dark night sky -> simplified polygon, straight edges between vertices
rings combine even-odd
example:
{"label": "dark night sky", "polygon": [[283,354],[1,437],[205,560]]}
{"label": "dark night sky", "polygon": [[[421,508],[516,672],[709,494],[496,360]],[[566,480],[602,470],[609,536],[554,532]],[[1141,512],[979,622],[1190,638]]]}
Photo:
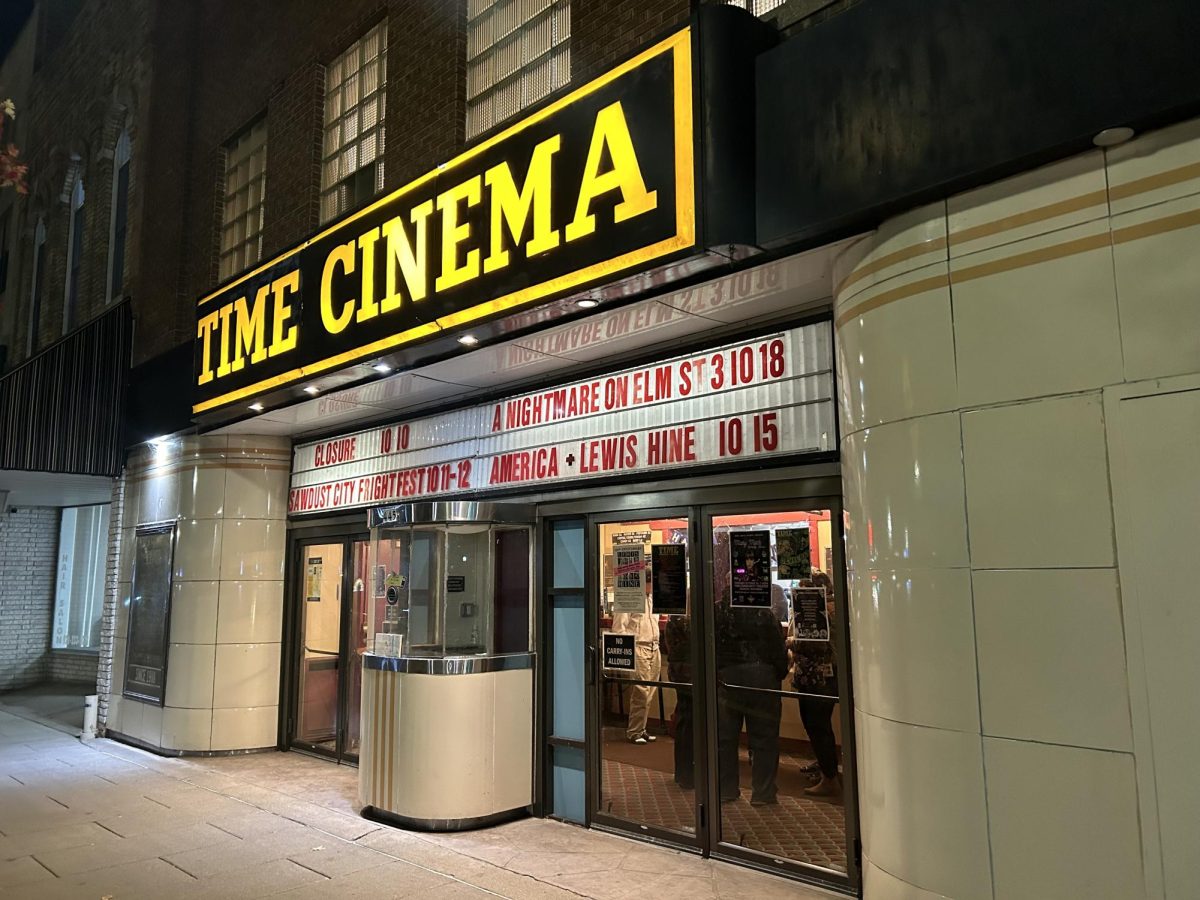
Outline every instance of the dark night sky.
{"label": "dark night sky", "polygon": [[33,0],[0,0],[0,60],[6,55],[33,7]]}

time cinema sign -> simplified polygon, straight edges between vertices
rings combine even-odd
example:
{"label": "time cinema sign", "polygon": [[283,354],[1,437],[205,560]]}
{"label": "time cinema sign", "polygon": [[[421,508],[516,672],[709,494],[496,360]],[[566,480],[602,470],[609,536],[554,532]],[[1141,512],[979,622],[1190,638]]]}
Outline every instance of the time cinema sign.
{"label": "time cinema sign", "polygon": [[821,323],[463,409],[295,447],[288,514],[304,514],[437,496],[459,495],[519,488],[538,489],[575,480],[685,468],[832,449],[834,442],[830,328]]}
{"label": "time cinema sign", "polygon": [[438,333],[462,327],[689,250],[696,244],[692,80],[690,30],[685,29],[334,225],[199,301],[194,371],[197,414],[375,356]]}

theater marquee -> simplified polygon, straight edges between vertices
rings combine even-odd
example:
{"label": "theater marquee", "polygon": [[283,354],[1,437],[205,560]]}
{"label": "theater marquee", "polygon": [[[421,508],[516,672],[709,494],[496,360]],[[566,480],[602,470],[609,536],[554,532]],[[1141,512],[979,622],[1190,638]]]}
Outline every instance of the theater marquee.
{"label": "theater marquee", "polygon": [[438,333],[449,331],[691,251],[696,244],[690,30],[684,30],[456,157],[199,301],[195,360],[196,414],[371,358]]}
{"label": "theater marquee", "polygon": [[515,489],[536,490],[573,481],[694,469],[698,466],[758,462],[768,458],[831,451],[835,445],[831,363],[832,343],[829,323],[819,323],[610,374],[445,413],[363,431],[295,447],[288,514],[296,515],[426,498]]}

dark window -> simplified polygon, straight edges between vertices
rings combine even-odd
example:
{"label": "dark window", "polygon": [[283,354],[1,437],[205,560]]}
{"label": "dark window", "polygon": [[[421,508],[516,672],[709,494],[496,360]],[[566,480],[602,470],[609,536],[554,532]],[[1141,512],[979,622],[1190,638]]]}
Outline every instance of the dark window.
{"label": "dark window", "polygon": [[0,295],[5,292],[7,285],[7,275],[9,260],[9,230],[8,226],[14,211],[10,208],[0,218]]}
{"label": "dark window", "polygon": [[119,168],[116,179],[114,203],[114,218],[113,222],[109,294],[110,300],[120,299],[123,288],[124,264],[128,199],[129,165],[127,160]]}
{"label": "dark window", "polygon": [[45,260],[45,229],[44,222],[39,219],[36,227],[34,243],[33,279],[31,299],[27,352],[30,356],[36,351],[39,341],[41,306],[44,284]]}
{"label": "dark window", "polygon": [[64,334],[73,327],[78,300],[79,286],[79,277],[81,265],[84,223],[84,208],[82,202],[73,210],[71,230],[70,265],[68,276],[68,291],[66,305],[64,312],[63,330]]}

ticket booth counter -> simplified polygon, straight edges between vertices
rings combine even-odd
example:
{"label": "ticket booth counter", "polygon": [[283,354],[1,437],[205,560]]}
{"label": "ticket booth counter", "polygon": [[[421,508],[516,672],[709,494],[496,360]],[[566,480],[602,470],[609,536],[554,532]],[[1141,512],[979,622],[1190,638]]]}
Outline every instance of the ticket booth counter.
{"label": "ticket booth counter", "polygon": [[531,650],[533,508],[514,504],[417,503],[370,510],[370,608],[367,651],[363,658],[359,790],[365,816],[424,830],[457,830],[483,826],[523,813],[533,801],[534,656]]}

